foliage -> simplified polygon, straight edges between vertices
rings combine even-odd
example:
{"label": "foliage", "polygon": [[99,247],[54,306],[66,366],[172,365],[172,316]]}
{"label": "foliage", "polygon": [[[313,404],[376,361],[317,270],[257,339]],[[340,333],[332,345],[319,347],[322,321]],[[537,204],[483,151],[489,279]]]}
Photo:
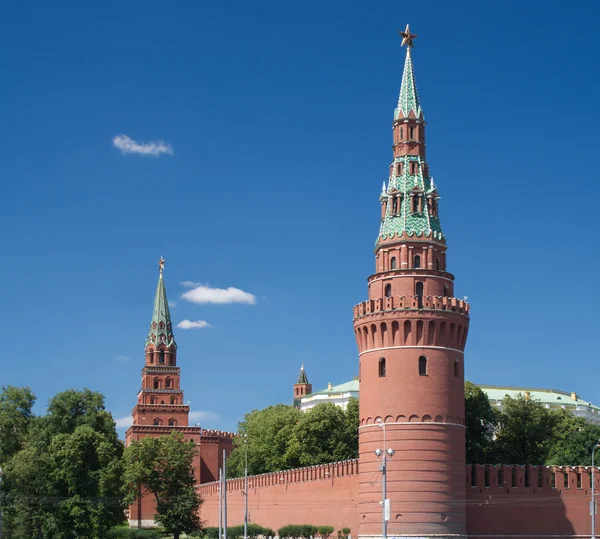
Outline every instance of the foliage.
{"label": "foliage", "polygon": [[318,527],[313,525],[306,524],[302,525],[288,525],[283,527],[278,530],[278,535],[280,539],[288,538],[297,539],[307,539],[312,536],[316,535],[318,531]]}
{"label": "foliage", "polygon": [[21,388],[12,386],[3,386],[0,390],[0,434],[0,465],[4,464],[15,454],[22,449],[28,430],[31,419],[34,417],[32,410],[36,397],[28,387]]}
{"label": "foliage", "polygon": [[311,408],[308,412],[304,413],[294,427],[288,446],[286,454],[288,461],[292,466],[308,466],[345,460],[351,457],[352,453],[347,435],[347,428],[346,415],[340,407],[332,403],[323,403]]}
{"label": "foliage", "polygon": [[491,406],[487,396],[480,387],[471,382],[465,381],[465,412],[466,434],[466,459],[467,463],[476,463],[481,464],[487,462],[487,458],[491,451],[493,443],[494,432],[496,427],[498,418]]}
{"label": "foliage", "polygon": [[496,462],[505,464],[534,465],[544,464],[551,450],[555,428],[559,419],[559,415],[549,411],[538,401],[519,394],[514,398],[506,396],[503,401],[502,411],[499,415],[498,428],[492,457]]}
{"label": "foliage", "polygon": [[239,436],[234,440],[234,448],[227,462],[228,477],[240,477],[244,475],[245,443],[247,443],[248,471],[250,475],[282,470],[292,467],[286,457],[287,447],[295,425],[300,420],[302,413],[293,406],[281,405],[270,406],[262,410],[255,410],[246,414],[238,429]]}
{"label": "foliage", "polygon": [[115,528],[106,534],[106,539],[161,539],[165,536],[161,531],[152,529],[120,528]]}
{"label": "foliage", "polygon": [[[23,447],[6,465],[5,488],[8,497],[4,500],[5,510],[6,536],[12,539],[63,539],[75,537],[83,539],[102,539],[108,530],[124,519],[120,500],[122,443],[118,439],[111,416],[105,411],[102,395],[86,390],[82,392],[71,390],[54,396],[50,403],[47,416],[30,419]],[[103,418],[100,424],[96,418]],[[85,402],[91,405],[82,407]]]}
{"label": "foliage", "polygon": [[[553,434],[553,442],[550,448],[546,463],[549,465],[569,465],[590,466],[592,462],[592,450],[594,446],[600,439],[600,426],[589,423],[584,418],[576,417],[569,411],[561,410],[555,413],[557,418]],[[597,466],[598,461],[594,462]]]}
{"label": "foliage", "polygon": [[324,539],[329,537],[334,531],[334,527],[330,526],[318,526],[317,533],[320,537]]}
{"label": "foliage", "polygon": [[202,501],[195,489],[195,480],[193,466],[196,450],[193,441],[185,441],[181,433],[174,432],[170,435],[153,438],[145,438],[130,445],[125,451],[124,457],[125,471],[123,479],[126,504],[132,504],[138,497],[143,488],[156,499],[156,513],[155,520],[163,526],[167,532],[173,533],[174,539],[178,539],[182,532],[190,532],[202,529],[198,511]]}
{"label": "foliage", "polygon": [[235,447],[228,460],[228,477],[241,477],[244,473],[244,461],[246,448],[248,456],[248,471],[249,475],[278,471],[296,467],[328,463],[358,457],[358,399],[350,399],[346,412],[331,403],[321,403],[304,413],[291,406],[283,405],[273,406],[247,414],[237,429],[240,435],[234,441]]}
{"label": "foliage", "polygon": [[[254,539],[258,537],[275,537],[275,531],[269,528],[263,527],[254,523],[248,523],[247,528],[247,533],[248,537]],[[227,528],[227,532],[228,538],[235,539],[243,537],[244,531],[244,525],[239,525],[237,526],[232,526]],[[208,527],[203,530],[203,536],[209,539],[218,539],[218,527]]]}

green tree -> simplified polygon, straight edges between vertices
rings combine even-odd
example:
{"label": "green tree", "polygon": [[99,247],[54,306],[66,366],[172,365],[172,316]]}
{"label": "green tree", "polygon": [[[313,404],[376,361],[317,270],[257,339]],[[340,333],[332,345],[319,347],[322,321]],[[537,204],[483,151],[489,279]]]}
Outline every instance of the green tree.
{"label": "green tree", "polygon": [[195,488],[195,479],[193,465],[196,449],[192,441],[185,441],[181,433],[174,432],[170,435],[153,438],[145,438],[132,444],[126,448],[124,455],[125,470],[124,477],[125,503],[132,504],[144,490],[151,494],[156,502],[156,521],[163,526],[168,533],[172,533],[175,539],[179,539],[181,533],[188,533],[202,529],[199,512],[202,501]]}
{"label": "green tree", "polygon": [[346,433],[345,433],[348,443],[350,451],[348,458],[358,458],[359,454],[358,449],[358,431],[360,422],[359,409],[359,400],[353,397],[349,399],[346,411]]}
{"label": "green tree", "polygon": [[491,452],[493,444],[493,438],[498,418],[491,406],[487,396],[480,387],[471,382],[465,381],[465,412],[466,434],[466,459],[467,463],[485,463]]}
{"label": "green tree", "polygon": [[494,444],[494,451],[493,460],[506,464],[533,465],[544,464],[548,457],[559,416],[545,408],[539,401],[527,398],[520,394],[513,398],[508,396],[503,399],[502,411],[499,416],[498,430]]}
{"label": "green tree", "polygon": [[30,388],[25,387],[3,386],[0,391],[0,465],[4,464],[15,454],[22,449],[29,427],[30,421],[34,417],[32,409],[36,399]]}
{"label": "green tree", "polygon": [[246,414],[243,421],[239,423],[238,430],[239,436],[234,441],[234,448],[227,462],[227,477],[241,477],[244,473],[245,450],[247,449],[249,474],[257,474],[288,469],[298,464],[290,461],[287,452],[289,443],[295,426],[301,419],[303,414],[295,407],[281,404],[268,407],[262,410],[255,410]]}
{"label": "green tree", "polygon": [[[123,508],[120,501],[121,489],[121,459],[123,445],[118,439],[114,422],[105,409],[102,395],[86,390],[82,392],[71,390],[54,397],[50,402],[48,415],[31,420],[23,449],[14,455],[6,467],[6,506],[7,536],[13,539],[64,539],[77,537],[83,539],[102,539],[110,528],[123,520]],[[83,409],[65,405],[77,401],[81,403],[93,401],[95,405]]]}
{"label": "green tree", "polygon": [[557,412],[553,412],[557,417],[546,464],[551,465],[570,465],[591,466],[592,450],[594,446],[600,439],[600,426],[592,424],[587,421],[583,418],[576,417],[569,411],[565,410],[561,410]]}
{"label": "green tree", "polygon": [[294,427],[286,454],[288,462],[301,466],[308,466],[334,462],[351,458],[354,456],[352,440],[348,435],[349,428],[346,415],[340,407],[332,403],[320,403],[312,408],[302,415],[300,420]]}

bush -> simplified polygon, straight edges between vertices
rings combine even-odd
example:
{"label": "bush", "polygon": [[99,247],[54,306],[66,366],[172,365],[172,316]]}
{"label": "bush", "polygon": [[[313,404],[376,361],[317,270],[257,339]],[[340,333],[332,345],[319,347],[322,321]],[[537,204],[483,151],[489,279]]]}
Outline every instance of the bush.
{"label": "bush", "polygon": [[337,531],[337,538],[340,539],[345,539],[351,532],[350,528],[345,527],[340,530]]}
{"label": "bush", "polygon": [[317,532],[320,537],[324,539],[328,538],[334,532],[334,528],[331,526],[320,526],[317,528]]}
{"label": "bush", "polygon": [[[283,527],[278,530],[278,534],[280,538],[307,539],[311,536],[315,536],[317,533],[319,528],[317,526],[305,524],[306,525],[288,525]],[[333,531],[333,528],[330,529]]]}
{"label": "bush", "polygon": [[115,528],[108,533],[107,539],[163,539],[163,533],[158,530],[147,529],[125,528]]}
{"label": "bush", "polygon": [[[247,530],[248,538],[255,539],[260,536],[265,537],[274,537],[276,533],[272,529],[264,527],[254,523],[248,523]],[[229,526],[227,530],[228,539],[234,539],[243,538],[244,532],[244,525]],[[202,535],[198,535],[198,537],[203,537],[206,539],[218,539],[218,527],[209,527],[204,529]]]}

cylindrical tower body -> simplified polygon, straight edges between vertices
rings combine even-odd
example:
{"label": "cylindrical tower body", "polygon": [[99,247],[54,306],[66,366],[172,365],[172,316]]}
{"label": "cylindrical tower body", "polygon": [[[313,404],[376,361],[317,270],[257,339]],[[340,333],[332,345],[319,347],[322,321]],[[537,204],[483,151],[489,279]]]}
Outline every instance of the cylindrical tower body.
{"label": "cylindrical tower body", "polygon": [[465,535],[465,484],[464,353],[469,321],[469,306],[465,301],[454,298],[454,276],[446,271],[446,242],[439,219],[438,194],[425,161],[425,124],[416,91],[411,57],[408,51],[403,77],[400,98],[394,121],[394,155],[389,182],[381,194],[382,222],[376,248],[376,273],[368,278],[369,300],[354,307],[354,328],[359,350],[360,404],[359,450],[360,460],[359,537],[382,537],[382,508],[381,459],[374,451],[392,449],[396,452],[387,462],[387,497],[390,501],[388,536],[445,537]]}

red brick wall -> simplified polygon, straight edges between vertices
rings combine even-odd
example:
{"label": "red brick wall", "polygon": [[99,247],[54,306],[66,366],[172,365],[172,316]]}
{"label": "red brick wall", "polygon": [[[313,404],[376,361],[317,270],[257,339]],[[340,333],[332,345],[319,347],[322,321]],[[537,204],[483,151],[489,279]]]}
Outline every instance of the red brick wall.
{"label": "red brick wall", "polygon": [[[337,530],[347,526],[355,536],[358,525],[358,462],[354,460],[325,465],[249,477],[249,493],[248,502],[250,522],[270,527],[275,530],[287,524],[331,525]],[[243,525],[244,513],[243,479],[228,480],[227,490],[228,504],[228,525]],[[211,483],[200,486],[200,492],[204,500],[200,516],[207,526],[218,526],[218,483]]]}
{"label": "red brick wall", "polygon": [[[466,507],[468,538],[537,536],[541,539],[553,536],[589,536],[591,531],[589,508],[591,479],[591,469],[582,467],[532,467],[508,466],[470,466],[466,467],[464,500]],[[359,510],[358,503],[358,462],[356,460],[249,477],[249,521],[276,529],[287,524],[332,525],[336,530],[347,526],[355,536],[358,529]],[[243,479],[228,480],[228,519],[230,525],[242,524],[244,512]],[[205,501],[201,511],[201,518],[210,526],[218,526],[218,483],[211,483],[200,486],[200,492]],[[600,490],[600,470],[596,469],[595,476],[596,488]]]}

